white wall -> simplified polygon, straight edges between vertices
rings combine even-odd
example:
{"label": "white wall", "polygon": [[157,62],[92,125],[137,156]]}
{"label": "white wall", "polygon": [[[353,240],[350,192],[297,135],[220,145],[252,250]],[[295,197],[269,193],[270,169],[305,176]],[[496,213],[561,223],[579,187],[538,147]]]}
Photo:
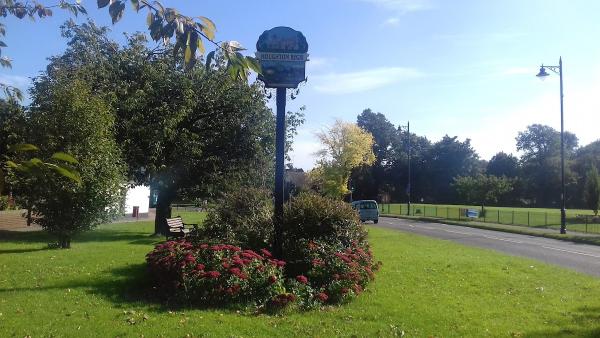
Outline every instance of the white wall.
{"label": "white wall", "polygon": [[129,188],[126,194],[125,209],[125,214],[133,214],[133,206],[139,206],[139,213],[148,213],[149,208],[149,204],[150,188],[147,186],[138,186],[131,188]]}

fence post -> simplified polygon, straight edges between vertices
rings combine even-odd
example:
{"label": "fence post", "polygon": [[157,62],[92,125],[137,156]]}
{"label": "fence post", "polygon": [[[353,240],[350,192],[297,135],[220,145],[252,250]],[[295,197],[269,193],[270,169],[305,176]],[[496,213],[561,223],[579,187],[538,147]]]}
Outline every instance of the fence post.
{"label": "fence post", "polygon": [[588,233],[588,217],[589,216],[585,215],[585,232]]}
{"label": "fence post", "polygon": [[501,224],[500,219],[500,211],[498,208],[497,213],[497,223],[500,224]]}
{"label": "fence post", "polygon": [[486,223],[487,210],[484,209],[483,217],[484,219],[484,223]]}
{"label": "fence post", "polygon": [[514,220],[515,212],[513,209],[512,213],[512,217],[511,224],[514,225]]}
{"label": "fence post", "polygon": [[435,216],[437,219],[438,215],[438,207],[436,204],[435,209]]}
{"label": "fence post", "polygon": [[529,228],[530,224],[530,213],[528,210],[527,217],[528,215],[527,219],[528,223],[527,225]]}
{"label": "fence post", "polygon": [[460,222],[461,220],[461,210],[462,209],[458,208],[458,216]]}
{"label": "fence post", "polygon": [[549,213],[545,212],[545,225],[547,228],[548,224],[548,214]]}

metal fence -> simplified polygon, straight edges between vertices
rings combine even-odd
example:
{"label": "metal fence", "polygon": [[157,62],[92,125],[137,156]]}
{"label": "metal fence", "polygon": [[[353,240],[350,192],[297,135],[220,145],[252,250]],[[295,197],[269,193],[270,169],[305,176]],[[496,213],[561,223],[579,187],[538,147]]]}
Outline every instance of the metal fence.
{"label": "metal fence", "polygon": [[[498,224],[542,228],[551,228],[556,229],[560,228],[561,220],[559,211],[552,212],[515,210],[505,210],[494,208],[489,208],[482,212],[480,208],[468,208],[456,206],[444,206],[411,204],[410,212],[410,216],[416,216],[454,220],[461,221],[469,221]],[[600,234],[600,216],[589,215],[567,214],[566,222],[567,226],[567,230],[588,233],[596,233]],[[380,204],[380,211],[383,214],[398,215],[408,215],[409,211],[406,204]],[[467,210],[475,210],[479,211],[479,217],[467,217]]]}

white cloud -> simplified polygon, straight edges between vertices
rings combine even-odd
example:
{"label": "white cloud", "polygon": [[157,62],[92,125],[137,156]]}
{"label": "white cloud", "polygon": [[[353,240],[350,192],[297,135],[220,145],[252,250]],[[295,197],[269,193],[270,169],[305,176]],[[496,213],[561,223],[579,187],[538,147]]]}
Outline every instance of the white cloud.
{"label": "white cloud", "polygon": [[398,25],[400,21],[398,17],[391,17],[384,21],[382,25],[385,26],[396,26]]}
{"label": "white cloud", "polygon": [[425,10],[431,9],[434,7],[431,0],[362,0],[360,1],[371,3],[388,10],[396,11],[400,13],[404,13]]}
{"label": "white cloud", "polygon": [[412,68],[398,67],[384,67],[360,71],[343,73],[332,73],[321,75],[317,75],[310,78],[314,89],[320,92],[330,94],[344,94],[362,92],[375,89],[402,81],[420,78],[423,74],[417,70]]}
{"label": "white cloud", "polygon": [[18,75],[0,74],[0,82],[10,86],[16,87],[22,89],[26,89],[31,83],[31,79],[28,77]]}

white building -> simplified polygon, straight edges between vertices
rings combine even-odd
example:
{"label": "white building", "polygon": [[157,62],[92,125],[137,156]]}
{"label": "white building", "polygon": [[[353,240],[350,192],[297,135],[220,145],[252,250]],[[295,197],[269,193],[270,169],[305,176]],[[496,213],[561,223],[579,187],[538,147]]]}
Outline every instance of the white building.
{"label": "white building", "polygon": [[134,207],[138,207],[139,214],[147,214],[149,211],[150,191],[150,187],[139,185],[141,186],[136,186],[127,190],[125,203],[124,212],[126,216],[132,216],[133,214]]}

